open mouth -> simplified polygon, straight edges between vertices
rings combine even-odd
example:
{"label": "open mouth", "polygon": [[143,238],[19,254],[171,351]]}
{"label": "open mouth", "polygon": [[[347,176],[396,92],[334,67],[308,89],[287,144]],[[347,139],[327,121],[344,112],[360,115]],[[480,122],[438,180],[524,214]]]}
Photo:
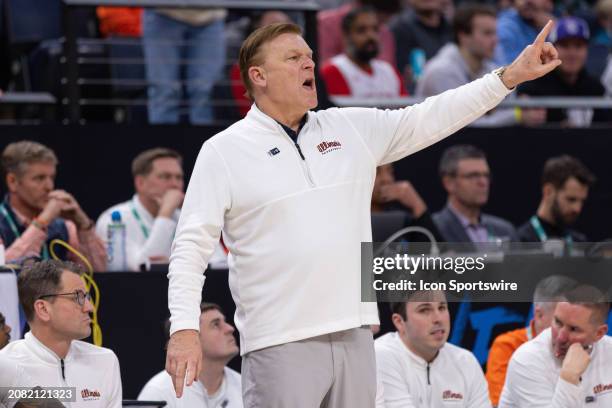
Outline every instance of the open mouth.
{"label": "open mouth", "polygon": [[445,330],[443,329],[437,329],[430,332],[430,334],[434,336],[443,336],[445,334]]}
{"label": "open mouth", "polygon": [[307,79],[303,82],[302,87],[308,90],[313,90],[314,88],[314,79],[310,78],[311,79]]}

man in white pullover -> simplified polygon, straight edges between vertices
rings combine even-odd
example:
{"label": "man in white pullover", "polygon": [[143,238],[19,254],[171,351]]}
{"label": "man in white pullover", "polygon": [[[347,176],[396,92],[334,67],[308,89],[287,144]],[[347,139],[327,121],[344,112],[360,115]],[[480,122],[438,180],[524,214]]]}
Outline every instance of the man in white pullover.
{"label": "man in white pullover", "polygon": [[11,342],[0,353],[15,359],[31,378],[34,384],[44,387],[70,387],[74,393],[72,402],[66,403],[69,408],[122,408],[122,387],[118,359],[111,350],[80,341],[91,334],[91,321],[89,314],[93,309],[88,292],[81,277],[82,271],[79,266],[68,262],[48,260],[36,263],[21,272],[18,278],[19,297],[31,331],[25,334],[25,339]]}
{"label": "man in white pullover", "polygon": [[406,302],[391,303],[392,321],[398,331],[385,334],[376,340],[375,344],[378,372],[383,382],[385,404],[386,408],[441,408],[449,406],[471,408],[491,408],[487,385],[482,369],[475,357],[470,351],[447,343],[450,327],[450,317],[444,291],[417,291],[408,295]]}
{"label": "man in white pullover", "polygon": [[544,41],[552,22],[512,65],[455,90],[451,90],[415,106],[396,111],[352,108],[310,112],[317,105],[313,56],[297,25],[279,24],[259,28],[245,40],[239,56],[242,80],[255,103],[246,117],[204,143],[190,180],[171,255],[169,275],[169,303],[172,335],[168,348],[166,369],[173,378],[178,396],[196,379],[201,368],[201,348],[198,343],[199,304],[206,266],[222,230],[229,253],[229,284],[237,307],[235,318],[243,358],[242,381],[245,407],[331,407],[372,408],[376,392],[376,370],[372,335],[367,325],[379,323],[376,304],[360,301],[360,242],[371,241],[370,201],[377,166],[398,160],[443,139],[493,108],[519,83],[539,77],[560,64],[555,48]]}
{"label": "man in white pullover", "polygon": [[203,303],[199,306],[201,311],[200,322],[200,340],[202,348],[203,365],[204,367],[197,381],[190,387],[186,389],[181,399],[177,399],[171,376],[164,370],[157,374],[148,381],[138,396],[138,400],[157,401],[167,401],[166,408],[242,408],[241,378],[239,373],[227,367],[227,363],[238,354],[238,347],[234,335],[234,327],[226,321],[222,309],[218,305],[211,303]]}
{"label": "man in white pullover", "polygon": [[96,222],[96,232],[101,239],[106,240],[108,233],[108,227],[111,223],[111,214],[117,210],[121,215],[121,220],[126,224],[126,249],[128,268],[133,271],[140,271],[140,265],[150,262],[168,263],[171,246],[184,197],[184,176],[182,166],[182,158],[177,151],[166,148],[153,148],[142,152],[132,161],[132,173],[136,193],[131,200],[115,205],[102,213]]}
{"label": "man in white pullover", "polygon": [[599,290],[589,286],[579,286],[564,296],[565,300],[558,303],[555,309],[552,325],[534,339],[524,344],[512,355],[498,408],[607,408],[612,407],[612,338],[606,335],[608,328],[607,321],[610,305]]}

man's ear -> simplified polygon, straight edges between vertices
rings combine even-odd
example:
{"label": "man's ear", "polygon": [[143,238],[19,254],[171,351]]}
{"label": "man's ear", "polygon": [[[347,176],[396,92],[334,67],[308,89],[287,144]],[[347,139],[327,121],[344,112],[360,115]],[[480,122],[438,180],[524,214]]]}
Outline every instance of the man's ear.
{"label": "man's ear", "polygon": [[40,320],[44,322],[48,322],[51,318],[47,304],[44,300],[39,299],[34,302],[34,313],[36,317]]}
{"label": "man's ear", "polygon": [[554,195],[555,191],[555,187],[550,183],[545,183],[542,188],[542,195],[544,199],[548,199]]}
{"label": "man's ear", "polygon": [[18,182],[18,178],[16,174],[12,172],[7,173],[5,180],[9,192],[13,193],[17,190]]}
{"label": "man's ear", "polygon": [[596,332],[596,341],[599,341],[602,337],[608,333],[608,326],[607,324],[603,324],[599,326]]}
{"label": "man's ear", "polygon": [[144,185],[144,181],[145,177],[141,175],[137,175],[134,179],[134,184],[136,192],[140,192],[143,189]]}
{"label": "man's ear", "polygon": [[251,66],[248,70],[248,75],[250,80],[253,85],[260,87],[265,87],[267,83],[267,74],[264,68],[260,66]]}
{"label": "man's ear", "polygon": [[394,325],[396,329],[400,334],[403,333],[404,329],[404,321],[400,314],[396,313],[393,313],[391,317],[392,322]]}
{"label": "man's ear", "polygon": [[446,175],[442,177],[442,183],[443,187],[447,193],[451,193],[454,190],[453,185],[453,180],[454,178],[448,175]]}

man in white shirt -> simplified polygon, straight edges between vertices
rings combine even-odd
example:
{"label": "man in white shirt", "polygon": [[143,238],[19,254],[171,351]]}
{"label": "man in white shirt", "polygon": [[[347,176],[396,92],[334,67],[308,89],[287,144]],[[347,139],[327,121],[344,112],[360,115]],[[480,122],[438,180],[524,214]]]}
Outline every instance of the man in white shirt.
{"label": "man in white shirt", "polygon": [[14,406],[17,400],[14,395],[10,395],[9,389],[24,388],[29,388],[33,385],[32,381],[21,366],[13,359],[8,356],[2,355],[0,353],[0,408],[10,408]]}
{"label": "man in white shirt", "polygon": [[487,384],[479,363],[471,352],[447,342],[450,329],[450,317],[444,291],[420,291],[408,295],[406,302],[391,303],[393,323],[397,331],[383,335],[375,341],[376,356],[379,374],[383,379],[385,406],[389,408],[440,408],[449,406],[471,408],[490,408]]}
{"label": "man in white shirt", "polygon": [[612,338],[606,335],[608,328],[607,321],[610,305],[600,291],[594,287],[582,285],[564,295],[565,300],[557,303],[551,328],[544,331],[534,339],[524,344],[512,355],[498,408],[609,408],[612,403]]}
{"label": "man in white shirt", "polygon": [[69,403],[71,408],[122,408],[122,387],[118,359],[111,350],[80,341],[91,334],[91,320],[89,314],[93,309],[89,294],[81,277],[82,269],[77,265],[67,262],[48,260],[36,263],[21,271],[18,280],[19,298],[29,325],[31,329],[22,340],[13,341],[0,351],[0,355],[9,356],[17,361],[30,376],[35,384],[45,387],[73,387],[76,392],[74,402]]}
{"label": "man in white shirt", "polygon": [[96,231],[99,237],[106,240],[108,235],[108,227],[111,222],[111,214],[115,211],[120,211],[121,219],[126,225],[126,249],[128,268],[133,271],[140,271],[140,265],[150,262],[167,263],[170,255],[170,249],[184,197],[184,176],[182,168],[182,158],[178,152],[165,148],[152,148],[141,153],[132,161],[132,173],[136,193],[131,200],[115,205],[102,213],[96,222]]}
{"label": "man in white shirt", "polygon": [[240,374],[225,365],[239,352],[233,332],[235,328],[227,322],[220,306],[210,303],[201,303],[200,308],[200,341],[202,349],[203,363],[203,369],[195,383],[186,389],[181,399],[177,398],[171,376],[164,370],[152,377],[144,387],[138,397],[139,400],[156,401],[167,401],[167,408],[243,408]]}
{"label": "man in white shirt", "polygon": [[313,53],[294,24],[272,24],[254,31],[245,41],[240,52],[241,78],[254,102],[247,116],[205,142],[195,164],[170,257],[168,302],[171,315],[171,333],[165,367],[174,380],[178,397],[197,377],[202,367],[198,319],[205,270],[221,234],[229,251],[229,284],[236,307],[235,323],[240,333],[244,406],[250,407],[333,408],[370,408],[375,405],[376,382],[373,340],[369,325],[379,323],[376,303],[360,301],[360,242],[371,241],[370,204],[376,166],[399,160],[448,136],[493,108],[519,83],[539,77],[560,64],[553,46],[544,42],[552,21],[513,64],[464,86],[405,109],[391,110],[348,108],[311,112],[317,105]]}

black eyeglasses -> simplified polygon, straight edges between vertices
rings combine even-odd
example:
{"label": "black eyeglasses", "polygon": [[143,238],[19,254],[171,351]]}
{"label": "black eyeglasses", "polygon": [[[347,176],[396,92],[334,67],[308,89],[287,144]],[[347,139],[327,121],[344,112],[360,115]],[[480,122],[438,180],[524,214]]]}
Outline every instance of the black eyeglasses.
{"label": "black eyeglasses", "polygon": [[37,298],[42,299],[50,297],[63,296],[72,296],[72,300],[82,307],[85,303],[85,300],[91,301],[91,296],[90,292],[85,292],[81,290],[76,290],[73,292],[68,293],[48,294],[42,295]]}
{"label": "black eyeglasses", "polygon": [[487,180],[491,180],[491,174],[488,172],[469,172],[471,173],[461,174],[455,174],[455,177],[462,178],[467,180],[471,182],[481,178],[483,178]]}

